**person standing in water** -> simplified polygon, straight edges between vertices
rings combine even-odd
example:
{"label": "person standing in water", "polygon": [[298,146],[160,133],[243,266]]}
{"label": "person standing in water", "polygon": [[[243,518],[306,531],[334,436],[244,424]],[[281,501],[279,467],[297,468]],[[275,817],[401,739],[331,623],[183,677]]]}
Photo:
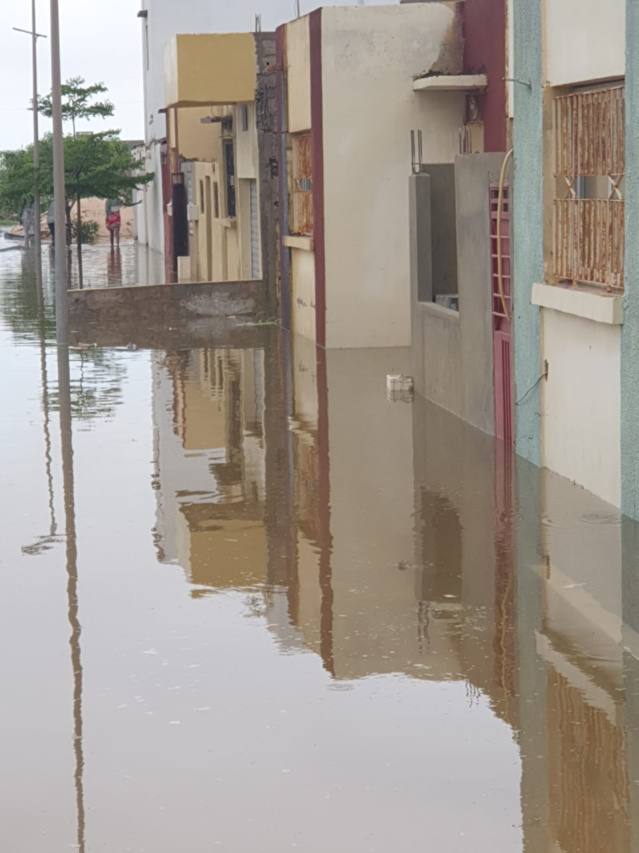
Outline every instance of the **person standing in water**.
{"label": "person standing in water", "polygon": [[120,242],[121,216],[119,202],[115,201],[107,200],[106,205],[106,226],[110,234],[110,241],[112,251],[116,246],[119,250]]}

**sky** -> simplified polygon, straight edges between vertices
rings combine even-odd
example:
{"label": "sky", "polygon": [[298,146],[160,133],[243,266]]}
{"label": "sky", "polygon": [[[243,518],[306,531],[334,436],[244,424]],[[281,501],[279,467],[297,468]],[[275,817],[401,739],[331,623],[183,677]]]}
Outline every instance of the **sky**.
{"label": "sky", "polygon": [[[109,96],[116,108],[115,118],[84,125],[78,129],[119,129],[124,139],[142,139],[144,116],[142,78],[142,45],[141,22],[136,16],[142,4],[137,0],[60,0],[62,71],[63,80],[75,76],[83,76],[89,83],[102,82],[109,88]],[[0,0],[0,150],[13,150],[30,143],[33,138],[32,115],[29,109],[32,89],[31,58],[31,42],[29,36],[12,31],[13,26],[31,30],[31,0]],[[44,94],[50,90],[51,73],[50,46],[47,39],[39,39],[39,91]],[[48,35],[50,0],[37,0],[38,32]],[[41,135],[51,127],[49,121],[41,117]]]}

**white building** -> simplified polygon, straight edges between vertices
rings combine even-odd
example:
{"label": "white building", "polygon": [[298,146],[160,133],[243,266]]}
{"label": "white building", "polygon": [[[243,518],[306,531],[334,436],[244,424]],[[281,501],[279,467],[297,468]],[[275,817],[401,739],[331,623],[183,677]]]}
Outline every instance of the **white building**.
{"label": "white building", "polygon": [[[160,112],[165,106],[164,75],[164,46],[174,36],[180,34],[249,32],[255,29],[255,14],[261,14],[261,26],[264,31],[271,31],[294,16],[295,0],[192,0],[143,0],[140,15],[142,22],[143,43],[145,122],[146,169],[155,173],[156,179],[142,193],[143,204],[136,208],[136,232],[140,242],[159,252],[164,251],[161,145],[166,136],[165,116]],[[379,5],[385,0],[339,0],[339,5]],[[319,4],[309,0],[300,0],[301,14],[305,13]],[[330,0],[323,5],[337,5]]]}

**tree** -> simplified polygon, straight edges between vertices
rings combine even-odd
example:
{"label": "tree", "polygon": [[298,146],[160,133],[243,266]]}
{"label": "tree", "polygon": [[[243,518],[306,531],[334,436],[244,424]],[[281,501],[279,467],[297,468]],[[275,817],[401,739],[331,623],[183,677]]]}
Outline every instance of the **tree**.
{"label": "tree", "polygon": [[[72,123],[72,136],[65,139],[66,206],[68,227],[70,232],[71,198],[77,205],[77,224],[76,228],[80,282],[82,287],[82,199],[92,195],[102,198],[120,198],[121,192],[117,186],[114,195],[104,194],[104,178],[110,170],[115,170],[115,174],[123,175],[122,169],[138,170],[131,157],[124,154],[124,147],[120,142],[120,152],[111,144],[117,142],[117,134],[111,131],[96,134],[90,133],[80,134],[77,130],[77,122],[83,119],[108,118],[114,115],[114,105],[108,100],[96,100],[99,96],[108,93],[103,83],[88,85],[83,77],[69,78],[61,87],[63,120]],[[52,94],[39,98],[38,109],[45,116],[51,118],[53,114]]]}
{"label": "tree", "polygon": [[[100,101],[93,100],[98,96],[106,94],[108,90],[102,83],[87,85],[85,79],[81,77],[70,78],[61,88],[62,98],[62,120],[72,122],[73,136],[77,135],[76,124],[78,120],[94,118],[108,118],[114,115],[114,104],[108,100]],[[52,118],[53,114],[52,96],[50,95],[40,97],[38,103],[38,110],[47,117]]]}
{"label": "tree", "polygon": [[[107,90],[103,83],[95,83],[87,87],[85,77],[72,77],[61,86],[62,100],[62,121],[70,121],[73,131],[74,149],[68,153],[73,154],[74,166],[72,171],[76,179],[76,194],[72,196],[67,182],[66,189],[67,228],[71,237],[71,205],[69,201],[70,195],[77,203],[77,225],[76,230],[78,249],[78,268],[80,276],[80,288],[82,286],[82,195],[78,187],[78,167],[87,161],[88,149],[85,145],[82,151],[75,152],[75,144],[79,138],[76,124],[80,119],[101,118],[110,118],[116,110],[111,101],[100,101],[94,100],[100,95],[106,94]],[[53,99],[51,94],[40,97],[38,101],[38,110],[48,118],[53,118]],[[65,140],[65,159],[69,147]],[[65,168],[67,175],[69,170]]]}

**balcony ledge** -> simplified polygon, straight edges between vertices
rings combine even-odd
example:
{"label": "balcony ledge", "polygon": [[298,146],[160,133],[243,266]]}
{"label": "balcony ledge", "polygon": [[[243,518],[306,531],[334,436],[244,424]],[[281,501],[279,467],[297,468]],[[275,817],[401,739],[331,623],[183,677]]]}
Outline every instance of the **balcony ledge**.
{"label": "balcony ledge", "polygon": [[314,249],[314,241],[312,237],[308,236],[285,235],[282,241],[284,246],[289,248],[312,252]]}
{"label": "balcony ledge", "polygon": [[536,306],[583,318],[591,321],[609,325],[623,325],[623,296],[562,285],[551,285],[543,283],[537,283],[533,285],[532,304]]}
{"label": "balcony ledge", "polygon": [[487,88],[488,83],[486,75],[436,75],[415,80],[413,86],[414,92],[431,91],[446,91],[461,92],[468,91],[483,90]]}

